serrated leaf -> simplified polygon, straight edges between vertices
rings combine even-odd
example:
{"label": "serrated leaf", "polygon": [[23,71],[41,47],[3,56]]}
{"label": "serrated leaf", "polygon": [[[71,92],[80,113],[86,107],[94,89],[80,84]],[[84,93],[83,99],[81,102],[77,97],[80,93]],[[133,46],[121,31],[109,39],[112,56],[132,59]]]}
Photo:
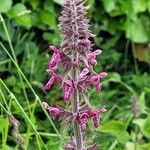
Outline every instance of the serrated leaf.
{"label": "serrated leaf", "polygon": [[0,0],[0,12],[6,13],[11,7],[12,5],[12,0]]}

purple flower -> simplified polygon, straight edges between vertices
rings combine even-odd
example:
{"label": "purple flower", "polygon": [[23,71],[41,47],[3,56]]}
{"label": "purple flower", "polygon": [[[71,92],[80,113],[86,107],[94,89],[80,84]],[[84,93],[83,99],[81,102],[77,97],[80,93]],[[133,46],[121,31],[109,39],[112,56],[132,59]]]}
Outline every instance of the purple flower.
{"label": "purple flower", "polygon": [[[57,117],[62,120],[62,124],[68,127],[76,122],[78,127],[74,129],[74,137],[70,141],[66,147],[63,148],[66,150],[74,150],[78,149],[87,150],[96,150],[96,145],[94,145],[87,147],[88,143],[84,141],[87,141],[83,137],[81,131],[86,131],[87,129],[88,121],[91,120],[96,128],[98,127],[101,116],[106,110],[104,109],[97,110],[93,110],[92,106],[90,104],[89,100],[88,95],[86,95],[93,85],[96,87],[96,92],[101,90],[100,80],[106,77],[107,73],[103,72],[99,74],[95,74],[93,68],[97,64],[96,57],[101,54],[102,50],[98,50],[92,51],[93,44],[89,38],[93,36],[89,28],[89,21],[86,16],[87,13],[84,0],[66,0],[63,5],[63,9],[61,13],[59,28],[61,33],[62,39],[59,50],[55,46],[50,46],[50,48],[53,52],[53,54],[49,64],[48,70],[47,70],[51,77],[47,84],[45,85],[45,89],[49,90],[55,81],[61,84],[63,89],[64,99],[65,102],[71,102],[71,107],[72,111],[70,113],[62,108],[58,107],[50,107],[47,103],[43,103],[45,109],[49,111],[51,117],[54,119]],[[59,65],[62,69],[61,72],[61,76],[55,73],[55,71]]]}
{"label": "purple flower", "polygon": [[87,54],[87,58],[89,66],[90,65],[94,65],[95,66],[97,64],[96,57],[102,53],[102,51],[100,50],[96,50],[93,52],[91,52]]}
{"label": "purple flower", "polygon": [[84,113],[78,114],[77,119],[78,122],[81,127],[81,131],[84,131],[82,132],[86,131],[87,127],[87,122],[89,118],[89,114],[86,112],[82,112]]}
{"label": "purple flower", "polygon": [[101,115],[108,110],[105,109],[103,108],[97,111],[90,110],[88,113],[90,118],[93,120],[94,127],[97,128],[98,128],[100,120]]}
{"label": "purple flower", "polygon": [[62,81],[61,77],[55,73],[51,70],[48,69],[47,71],[51,76],[51,78],[47,83],[44,88],[46,89],[44,90],[49,90],[54,83],[55,81],[59,83],[63,82]]}
{"label": "purple flower", "polygon": [[96,90],[97,92],[101,91],[100,79],[105,78],[107,75],[107,73],[103,72],[97,75],[92,76],[88,81],[88,83],[89,81],[91,85],[92,84],[96,86]]}
{"label": "purple flower", "polygon": [[48,110],[50,114],[50,116],[54,119],[61,113],[61,109],[56,107],[50,107],[47,103],[43,102],[43,104],[44,108]]}
{"label": "purple flower", "polygon": [[64,81],[63,89],[64,95],[64,101],[67,101],[65,102],[70,101],[71,98],[73,94],[74,90],[73,84],[72,80],[68,80]]}
{"label": "purple flower", "polygon": [[78,80],[79,82],[85,80],[87,77],[88,72],[89,74],[89,70],[86,68],[85,67],[79,75]]}
{"label": "purple flower", "polygon": [[89,39],[83,39],[79,41],[78,45],[79,49],[79,53],[82,53],[80,54],[85,53],[89,51],[90,51],[91,47],[91,43]]}
{"label": "purple flower", "polygon": [[49,63],[49,69],[54,70],[56,70],[58,67],[58,65],[61,60],[61,54],[59,50],[55,47],[53,46],[49,46],[49,47],[53,52],[52,58],[51,59]]}

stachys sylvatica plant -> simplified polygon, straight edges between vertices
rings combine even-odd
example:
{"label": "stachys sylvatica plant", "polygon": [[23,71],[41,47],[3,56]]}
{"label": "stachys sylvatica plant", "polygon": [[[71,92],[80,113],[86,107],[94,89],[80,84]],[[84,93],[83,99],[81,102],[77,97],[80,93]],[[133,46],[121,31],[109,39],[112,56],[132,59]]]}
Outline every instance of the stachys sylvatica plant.
{"label": "stachys sylvatica plant", "polygon": [[[60,23],[59,25],[62,38],[62,41],[59,47],[51,46],[49,47],[53,54],[51,59],[49,63],[47,71],[50,76],[50,80],[48,82],[45,86],[45,90],[50,90],[51,86],[55,83],[59,84],[62,88],[63,93],[64,97],[64,101],[70,105],[69,110],[58,107],[53,107],[49,106],[46,102],[43,102],[43,107],[49,111],[50,115],[53,119],[59,119],[68,124],[74,130],[73,135],[68,143],[64,148],[66,150],[96,150],[96,143],[91,146],[87,146],[87,138],[85,137],[85,133],[88,129],[88,122],[91,121],[93,125],[93,128],[98,128],[101,116],[107,110],[103,108],[97,110],[91,106],[88,97],[88,93],[91,88],[95,87],[97,92],[101,92],[101,85],[100,83],[101,79],[106,77],[107,73],[103,72],[99,73],[94,72],[93,67],[97,65],[96,57],[102,53],[102,51],[98,49],[93,51],[93,45],[89,38],[93,35],[89,29],[89,21],[86,16],[87,13],[84,0],[66,0],[63,6],[63,10],[59,19]],[[61,67],[61,74],[58,74],[57,72],[58,67]]]}

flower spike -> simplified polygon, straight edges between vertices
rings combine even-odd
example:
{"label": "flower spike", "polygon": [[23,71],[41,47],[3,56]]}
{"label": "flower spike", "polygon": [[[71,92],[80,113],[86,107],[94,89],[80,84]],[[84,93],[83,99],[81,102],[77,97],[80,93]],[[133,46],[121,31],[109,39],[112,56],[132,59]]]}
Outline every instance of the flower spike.
{"label": "flower spike", "polygon": [[94,51],[93,48],[94,44],[90,39],[93,35],[89,28],[89,21],[86,15],[87,13],[87,8],[83,5],[85,5],[85,0],[66,0],[63,4],[63,9],[59,18],[60,23],[59,28],[61,34],[62,40],[60,45],[58,49],[54,46],[50,46],[50,49],[53,53],[50,61],[49,62],[48,69],[47,71],[51,78],[50,79],[45,86],[45,90],[49,90],[55,82],[60,83],[63,93],[63,97],[64,101],[68,103],[67,105],[70,112],[60,107],[50,107],[47,103],[43,103],[44,108],[49,111],[50,116],[54,119],[58,118],[65,124],[69,124],[74,131],[70,141],[65,147],[64,145],[64,150],[95,150],[98,148],[94,142],[92,146],[87,147],[88,143],[85,139],[82,134],[88,130],[88,122],[91,121],[93,122],[93,128],[97,128],[99,125],[101,116],[107,110],[102,108],[103,109],[96,110],[91,106],[88,95],[89,90],[94,86],[95,86],[97,92],[101,90],[101,80],[107,76],[107,73],[103,72],[98,74],[95,72],[93,67],[97,65],[97,61],[96,58],[103,52],[98,49]]}

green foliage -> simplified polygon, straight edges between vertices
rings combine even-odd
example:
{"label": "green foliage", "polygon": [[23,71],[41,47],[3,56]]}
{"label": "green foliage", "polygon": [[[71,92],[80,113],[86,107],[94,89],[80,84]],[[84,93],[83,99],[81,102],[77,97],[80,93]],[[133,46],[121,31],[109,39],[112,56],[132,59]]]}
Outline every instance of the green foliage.
{"label": "green foliage", "polygon": [[6,12],[10,9],[12,4],[12,0],[1,0],[0,3],[0,13],[3,12],[5,13]]}
{"label": "green foliage", "polygon": [[126,132],[126,128],[127,124],[124,122],[118,121],[112,120],[114,121],[111,121],[105,124],[100,126],[99,129],[100,132],[105,133],[109,133],[111,135],[116,137],[118,141],[122,143],[127,143],[125,142],[129,141],[130,137],[127,131]]}
{"label": "green foliage", "polygon": [[[102,82],[102,92],[95,94],[95,89],[89,93],[91,101],[97,108],[104,107],[109,111],[101,118],[101,126],[95,131],[97,136],[98,146],[101,150],[150,150],[150,106],[149,102],[150,96],[150,77],[148,73],[150,60],[149,56],[150,50],[149,46],[150,38],[150,0],[99,0],[95,1],[91,0],[87,0],[86,2],[89,9],[88,16],[91,20],[91,29],[96,36],[92,38],[97,47],[103,50],[101,57],[98,57],[98,65],[95,69],[97,72],[104,71],[108,72],[108,78]],[[12,126],[9,122],[8,112],[14,115],[20,123],[19,131],[24,139],[26,149],[43,149],[62,150],[62,144],[68,139],[64,136],[63,143],[60,138],[56,128],[57,127],[60,132],[60,126],[59,122],[55,121],[55,127],[52,121],[46,116],[42,110],[40,102],[45,100],[53,106],[60,106],[65,107],[66,105],[63,101],[61,91],[56,86],[52,87],[52,91],[48,94],[43,90],[43,85],[49,78],[45,72],[51,53],[47,50],[49,44],[59,45],[61,40],[57,24],[61,6],[65,2],[62,0],[46,0],[42,1],[38,0],[0,0],[0,12],[3,16],[0,20],[0,41],[6,49],[0,45],[0,92],[0,112],[1,110],[0,120],[0,149],[19,149],[17,143],[11,134]],[[5,22],[6,28],[4,26],[3,18]]]}

